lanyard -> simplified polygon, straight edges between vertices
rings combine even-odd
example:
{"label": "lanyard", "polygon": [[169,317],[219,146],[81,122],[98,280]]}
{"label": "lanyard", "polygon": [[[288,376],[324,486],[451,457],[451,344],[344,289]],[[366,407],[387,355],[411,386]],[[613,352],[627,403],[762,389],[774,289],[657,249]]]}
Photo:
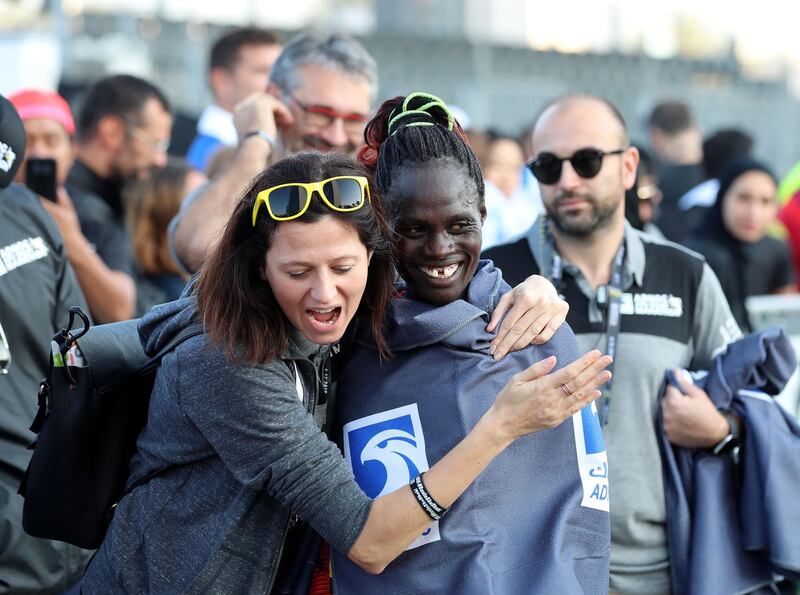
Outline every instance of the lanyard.
{"label": "lanyard", "polygon": [[[606,325],[605,334],[606,338],[605,353],[613,358],[612,362],[607,368],[612,374],[612,378],[602,386],[601,421],[604,426],[608,421],[608,413],[614,379],[613,375],[616,362],[616,354],[621,324],[620,309],[623,295],[622,282],[624,267],[624,239],[615,255],[610,284],[597,287],[597,304],[602,307],[605,303]],[[551,281],[559,292],[563,283],[563,259],[557,252],[551,236],[547,234],[548,241],[552,256],[551,269]]]}
{"label": "lanyard", "polygon": [[624,239],[615,257],[610,285],[604,287],[607,293],[606,330],[606,353],[613,358],[608,370],[612,373],[612,378],[602,387],[602,422],[604,426],[608,423],[609,406],[612,394],[613,376],[616,360],[616,354],[621,323],[620,309],[623,295],[622,284],[624,253]]}

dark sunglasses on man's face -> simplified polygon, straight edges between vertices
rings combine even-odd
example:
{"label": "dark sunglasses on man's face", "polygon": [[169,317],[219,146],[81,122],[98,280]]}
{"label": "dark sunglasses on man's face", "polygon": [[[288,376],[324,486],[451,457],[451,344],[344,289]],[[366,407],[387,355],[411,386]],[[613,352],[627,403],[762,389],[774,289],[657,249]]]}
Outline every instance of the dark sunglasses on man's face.
{"label": "dark sunglasses on man's face", "polygon": [[580,177],[588,179],[596,176],[601,169],[604,157],[608,155],[616,155],[624,153],[626,149],[607,151],[591,148],[585,148],[577,151],[570,157],[559,157],[552,153],[546,152],[539,154],[536,159],[528,164],[529,169],[540,183],[549,185],[557,183],[561,176],[563,161],[569,161],[575,171]]}

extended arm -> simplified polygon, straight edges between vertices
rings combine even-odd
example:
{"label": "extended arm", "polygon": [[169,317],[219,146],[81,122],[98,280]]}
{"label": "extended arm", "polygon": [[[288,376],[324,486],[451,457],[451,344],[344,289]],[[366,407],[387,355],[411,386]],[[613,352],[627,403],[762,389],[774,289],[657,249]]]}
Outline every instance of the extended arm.
{"label": "extended arm", "polygon": [[[406,487],[371,502],[356,483],[339,450],[320,432],[297,397],[293,376],[281,361],[263,370],[231,365],[213,366],[207,363],[218,359],[210,354],[187,361],[180,380],[181,407],[214,448],[237,481],[251,489],[264,491],[309,523],[333,547],[343,552],[369,573],[379,573],[417,537],[431,521]],[[554,356],[541,361],[511,378],[490,408],[466,438],[427,472],[424,479],[432,498],[448,508],[496,455],[521,436],[556,426],[599,396],[598,389],[611,375],[603,369],[611,359],[594,351],[549,375],[556,363]],[[196,386],[214,387],[210,390],[196,391]],[[561,387],[568,382],[572,393]]]}
{"label": "extended arm", "polygon": [[[425,474],[425,485],[438,504],[450,507],[494,458],[519,437],[556,426],[600,396],[597,388],[610,378],[610,372],[602,370],[612,359],[594,350],[553,374],[548,374],[557,362],[555,356],[542,360],[512,378],[497,397],[494,404],[467,436]],[[379,573],[422,533],[431,521],[415,499],[410,489],[403,488],[375,500],[363,530],[347,555],[367,572]],[[567,397],[562,385],[567,383],[576,390]]]}
{"label": "extended arm", "polygon": [[82,289],[93,318],[99,323],[106,323],[130,319],[135,315],[136,288],[132,277],[124,272],[110,269],[95,251],[81,231],[80,224],[73,204],[65,189],[59,188],[56,203],[41,198],[42,204],[58,225],[63,238],[67,256]]}
{"label": "extended arm", "polygon": [[[246,187],[255,176],[265,169],[274,147],[266,140],[258,136],[250,136],[241,143],[231,163],[225,171],[203,189],[178,215],[176,223],[171,226],[172,240],[176,255],[189,271],[196,272],[219,239],[222,230]],[[276,139],[278,123],[288,125],[292,117],[287,108],[274,97],[264,92],[253,95],[237,106],[234,118],[238,133],[242,136],[252,131],[264,131]]]}

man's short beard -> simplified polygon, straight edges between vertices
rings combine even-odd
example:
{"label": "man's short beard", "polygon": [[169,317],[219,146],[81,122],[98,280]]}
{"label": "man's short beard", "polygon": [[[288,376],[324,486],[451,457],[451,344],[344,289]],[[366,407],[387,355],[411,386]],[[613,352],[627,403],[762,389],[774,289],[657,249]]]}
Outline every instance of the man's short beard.
{"label": "man's short beard", "polygon": [[[552,206],[545,205],[546,213],[559,232],[577,238],[587,238],[600,229],[607,227],[610,223],[619,205],[612,204],[599,206],[595,197],[583,194],[569,193],[563,193],[557,197]],[[562,218],[558,212],[558,206],[561,201],[569,198],[580,198],[586,201],[591,206],[588,217],[581,217],[579,221],[574,218]]]}

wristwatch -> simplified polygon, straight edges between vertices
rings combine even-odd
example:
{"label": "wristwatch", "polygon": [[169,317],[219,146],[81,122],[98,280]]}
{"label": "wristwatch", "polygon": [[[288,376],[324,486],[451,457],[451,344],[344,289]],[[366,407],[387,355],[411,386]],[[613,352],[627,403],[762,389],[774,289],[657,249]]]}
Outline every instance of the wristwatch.
{"label": "wristwatch", "polygon": [[732,412],[728,411],[719,411],[726,419],[728,424],[729,430],[728,434],[719,441],[711,450],[714,455],[724,454],[732,451],[741,445],[741,423],[737,416]]}

